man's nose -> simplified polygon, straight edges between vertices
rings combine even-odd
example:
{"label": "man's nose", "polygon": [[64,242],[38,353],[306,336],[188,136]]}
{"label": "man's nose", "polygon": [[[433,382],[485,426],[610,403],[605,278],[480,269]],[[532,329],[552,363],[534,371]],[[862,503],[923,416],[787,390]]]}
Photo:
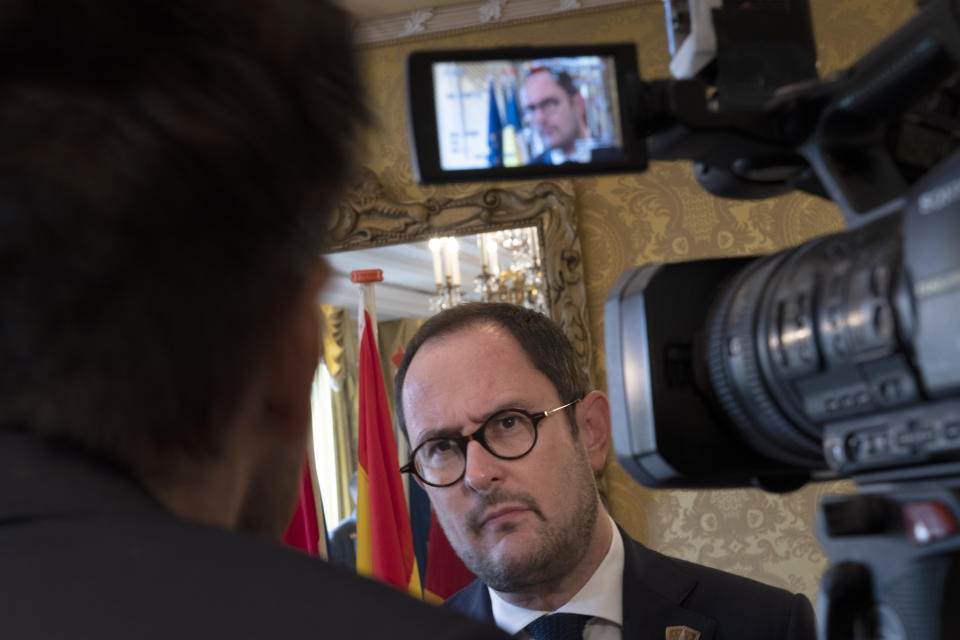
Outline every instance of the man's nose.
{"label": "man's nose", "polygon": [[464,482],[471,490],[481,493],[487,492],[498,482],[502,480],[504,460],[498,458],[488,451],[477,441],[471,440],[467,445]]}

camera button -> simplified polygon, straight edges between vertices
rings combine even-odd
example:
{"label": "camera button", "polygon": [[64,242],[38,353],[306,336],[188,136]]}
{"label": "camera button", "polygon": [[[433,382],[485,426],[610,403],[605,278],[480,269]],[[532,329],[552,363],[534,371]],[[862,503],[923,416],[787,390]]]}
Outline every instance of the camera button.
{"label": "camera button", "polygon": [[950,536],[957,532],[957,524],[950,510],[940,502],[932,501],[919,501],[903,504],[902,511],[907,530],[912,541],[917,544],[927,544]]}
{"label": "camera button", "polygon": [[944,433],[947,439],[956,439],[960,438],[960,421],[954,421],[952,422],[948,422],[944,427]]}

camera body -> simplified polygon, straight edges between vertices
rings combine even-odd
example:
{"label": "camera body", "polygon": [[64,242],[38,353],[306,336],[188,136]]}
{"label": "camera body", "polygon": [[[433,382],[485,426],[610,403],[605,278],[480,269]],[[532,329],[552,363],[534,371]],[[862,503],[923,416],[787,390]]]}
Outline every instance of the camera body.
{"label": "camera body", "polygon": [[[639,267],[622,275],[609,294],[605,310],[607,361],[618,458],[631,474],[648,486],[705,487],[756,485],[771,490],[794,489],[809,479],[846,476],[882,482],[886,469],[902,480],[904,471],[919,466],[925,476],[939,464],[960,461],[960,342],[957,337],[960,288],[947,285],[960,271],[960,254],[954,249],[960,236],[960,202],[934,195],[951,191],[960,174],[960,153],[915,186],[904,213],[886,216],[850,231],[818,238],[799,247],[764,258],[736,258]],[[938,212],[921,213],[920,202],[938,200]]]}

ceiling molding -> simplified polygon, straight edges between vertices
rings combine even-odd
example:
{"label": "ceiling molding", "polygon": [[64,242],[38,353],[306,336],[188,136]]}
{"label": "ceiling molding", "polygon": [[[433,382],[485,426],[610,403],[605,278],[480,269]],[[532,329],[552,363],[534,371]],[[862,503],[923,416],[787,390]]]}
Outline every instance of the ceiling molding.
{"label": "ceiling molding", "polygon": [[423,8],[390,16],[365,20],[358,23],[354,32],[354,39],[357,46],[377,45],[459,31],[489,28],[509,23],[554,16],[568,12],[604,9],[617,5],[658,4],[663,0],[532,0],[475,0],[455,5]]}

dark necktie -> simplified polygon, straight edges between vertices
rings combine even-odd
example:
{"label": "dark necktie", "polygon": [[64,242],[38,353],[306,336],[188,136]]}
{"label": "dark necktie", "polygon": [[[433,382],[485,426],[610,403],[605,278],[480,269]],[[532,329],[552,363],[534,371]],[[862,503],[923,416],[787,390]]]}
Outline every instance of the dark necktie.
{"label": "dark necktie", "polygon": [[591,616],[579,614],[559,613],[544,616],[533,621],[523,629],[536,640],[582,640],[584,627]]}

